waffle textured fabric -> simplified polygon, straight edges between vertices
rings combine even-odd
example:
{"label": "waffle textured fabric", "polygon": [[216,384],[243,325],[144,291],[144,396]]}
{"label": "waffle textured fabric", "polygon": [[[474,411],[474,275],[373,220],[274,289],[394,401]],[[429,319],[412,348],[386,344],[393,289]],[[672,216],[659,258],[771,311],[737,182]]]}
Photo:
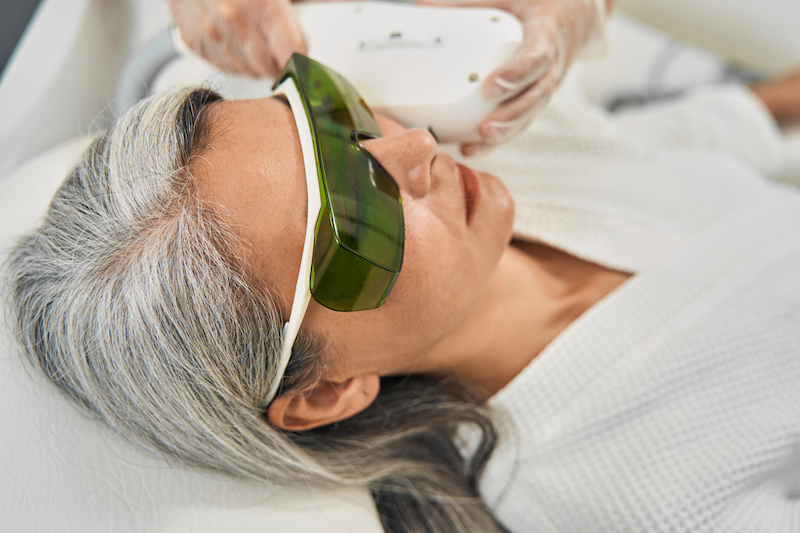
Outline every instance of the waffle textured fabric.
{"label": "waffle textured fabric", "polygon": [[635,275],[577,319],[491,400],[503,436],[482,480],[481,490],[501,520],[514,532],[800,532],[800,191],[789,185],[773,183],[762,177],[780,168],[781,134],[758,101],[743,88],[725,87],[692,93],[680,101],[619,117],[609,115],[563,94],[511,148],[471,163],[504,178],[516,201],[518,237],[543,242],[590,261]]}

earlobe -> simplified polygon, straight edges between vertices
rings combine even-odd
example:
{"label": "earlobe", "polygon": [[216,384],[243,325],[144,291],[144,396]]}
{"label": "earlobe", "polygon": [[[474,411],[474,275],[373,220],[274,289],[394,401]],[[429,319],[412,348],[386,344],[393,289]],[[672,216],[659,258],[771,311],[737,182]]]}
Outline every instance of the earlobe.
{"label": "earlobe", "polygon": [[347,419],[362,411],[374,401],[380,389],[380,376],[372,373],[356,376],[340,382],[324,380],[317,383],[312,388],[286,392],[272,401],[267,411],[267,418],[274,426],[291,431],[302,431],[319,427]]}

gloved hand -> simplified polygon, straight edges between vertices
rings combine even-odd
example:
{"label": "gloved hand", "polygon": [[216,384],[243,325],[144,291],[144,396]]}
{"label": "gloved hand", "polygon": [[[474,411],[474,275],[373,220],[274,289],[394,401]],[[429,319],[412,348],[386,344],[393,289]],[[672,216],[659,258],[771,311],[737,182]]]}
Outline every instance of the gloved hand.
{"label": "gloved hand", "polygon": [[478,126],[483,141],[479,143],[462,144],[461,150],[464,155],[475,155],[512,138],[524,129],[546,104],[564,76],[571,61],[585,47],[602,37],[608,8],[612,1],[600,0],[416,0],[421,5],[483,7],[502,9],[516,16],[524,26],[523,42],[516,56],[493,72],[484,82],[482,89],[485,98],[502,103]]}
{"label": "gloved hand", "polygon": [[207,60],[225,72],[244,74],[256,77],[275,77],[286,64],[294,52],[307,53],[304,40],[292,13],[291,0],[170,0],[174,21],[187,45]]}

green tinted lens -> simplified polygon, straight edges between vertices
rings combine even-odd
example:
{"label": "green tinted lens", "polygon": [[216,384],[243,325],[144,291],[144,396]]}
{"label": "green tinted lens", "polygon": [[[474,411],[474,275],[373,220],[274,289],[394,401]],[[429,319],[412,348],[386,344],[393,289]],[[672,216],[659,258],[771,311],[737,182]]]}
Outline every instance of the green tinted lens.
{"label": "green tinted lens", "polygon": [[383,305],[402,266],[404,239],[404,222],[399,190],[394,180],[360,144],[359,137],[381,137],[378,125],[369,109],[352,86],[343,77],[304,56],[294,55],[281,78],[292,76],[296,82],[310,118],[312,136],[317,151],[316,159],[322,197],[322,208],[317,222],[314,257],[312,262],[311,293],[319,303],[333,309],[343,311],[371,309]]}

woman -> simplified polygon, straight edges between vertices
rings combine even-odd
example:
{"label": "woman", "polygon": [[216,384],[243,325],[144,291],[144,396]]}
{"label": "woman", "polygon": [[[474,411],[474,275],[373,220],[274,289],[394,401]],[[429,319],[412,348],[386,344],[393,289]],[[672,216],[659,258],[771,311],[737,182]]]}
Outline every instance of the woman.
{"label": "woman", "polygon": [[[725,363],[712,348],[719,337],[691,328],[717,315],[749,332],[750,320],[714,307],[731,303],[723,297],[747,286],[739,282],[715,284],[731,253],[739,266],[748,255],[770,258],[771,278],[781,283],[798,247],[786,231],[770,238],[740,210],[769,210],[792,222],[797,193],[777,192],[744,169],[714,156],[680,161],[698,173],[675,195],[675,160],[651,148],[664,139],[633,142],[618,123],[566,105],[554,108],[527,136],[542,152],[492,156],[497,165],[524,164],[534,175],[527,196],[543,196],[519,211],[516,241],[512,198],[497,177],[456,165],[424,130],[409,130],[379,117],[383,136],[360,143],[398,184],[405,223],[404,267],[383,307],[343,314],[311,302],[282,377],[277,363],[298,277],[308,198],[294,110],[279,98],[226,102],[208,90],[163,94],[136,106],[92,146],[56,196],[43,227],[20,244],[9,265],[18,336],[25,351],[66,394],[132,438],[190,465],[273,482],[366,485],[372,489],[386,531],[486,531],[546,529],[655,530],[657,525],[695,530],[704,523],[721,530],[738,489],[753,481],[752,462],[777,468],[797,433],[796,409],[767,421],[772,403],[743,388],[734,390],[746,405],[728,404],[724,385],[682,362],[697,359],[703,369]],[[699,439],[697,421],[681,420],[694,407],[703,424],[737,413],[739,435],[774,431],[774,436],[738,449],[752,463],[708,469],[714,454],[724,458],[727,448],[714,440],[680,448]],[[757,386],[790,403],[798,398],[779,389],[797,372],[783,347],[756,344],[770,373]],[[798,310],[795,287],[767,287],[770,300],[753,310],[769,324],[765,309],[779,309],[778,319],[794,320]],[[798,83],[796,77],[760,89],[763,102],[775,110]],[[620,328],[610,335],[630,343],[630,355],[587,334],[610,323]],[[493,421],[506,432],[481,488],[493,509],[480,499],[477,483],[497,439]],[[727,216],[747,223],[738,247],[713,232],[725,232]],[[687,255],[705,247],[716,244],[713,256],[683,275]],[[742,373],[739,354],[750,345],[747,336],[723,347],[734,353],[728,362]],[[768,331],[777,344],[793,337],[795,327]],[[741,116],[763,113],[738,95],[730,101],[745,108]],[[721,399],[704,411],[705,382]],[[688,487],[673,486],[672,467],[688,480]],[[648,355],[672,353],[678,367]],[[709,496],[702,488],[709,480],[722,490]],[[650,285],[676,288],[673,293],[648,292]],[[576,145],[591,156],[582,160],[568,151]],[[580,183],[562,179],[570,173],[590,178]],[[558,164],[569,171],[547,175],[548,166]],[[639,184],[613,180],[639,173]],[[631,117],[625,127],[636,133],[641,124]],[[686,397],[699,402],[668,410]],[[543,164],[532,168],[526,158],[540,156]],[[637,382],[641,369],[659,371]],[[614,443],[612,462],[601,452]],[[730,187],[718,179],[723,172],[731,175]],[[685,212],[670,210],[676,205],[698,208]],[[582,173],[590,160],[598,173]],[[627,214],[603,209],[629,207]]]}

